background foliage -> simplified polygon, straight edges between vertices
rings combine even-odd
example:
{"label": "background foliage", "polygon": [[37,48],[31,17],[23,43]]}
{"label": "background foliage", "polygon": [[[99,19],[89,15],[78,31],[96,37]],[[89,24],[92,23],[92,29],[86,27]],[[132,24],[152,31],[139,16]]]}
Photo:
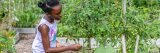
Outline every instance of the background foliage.
{"label": "background foliage", "polygon": [[1,19],[0,24],[0,52],[3,53],[12,53],[10,52],[15,53],[14,46],[14,37],[15,33],[12,29],[11,31],[11,23],[14,22],[13,16],[14,18],[13,14],[13,10],[12,12],[13,8],[14,7],[11,7],[13,3],[12,1],[7,0],[3,1],[5,0],[0,0],[0,6],[1,4],[0,9],[0,21]]}
{"label": "background foliage", "polygon": [[14,4],[13,2],[14,8],[13,6],[14,10],[13,13],[15,17],[13,18],[16,19],[16,22],[12,23],[12,26],[15,27],[22,28],[35,27],[37,23],[37,22],[40,18],[40,15],[42,14],[41,11],[42,10],[37,7],[37,4],[39,0],[13,0]]}

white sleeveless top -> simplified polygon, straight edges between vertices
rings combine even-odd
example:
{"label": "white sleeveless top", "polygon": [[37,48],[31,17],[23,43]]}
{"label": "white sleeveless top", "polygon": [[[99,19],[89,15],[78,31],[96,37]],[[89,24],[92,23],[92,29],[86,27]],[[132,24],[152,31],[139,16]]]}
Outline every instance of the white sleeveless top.
{"label": "white sleeveless top", "polygon": [[[55,48],[56,46],[56,42],[57,28],[57,23],[55,20],[54,23],[50,23],[46,20],[43,18],[46,16],[43,16],[38,26],[42,24],[46,24],[49,28],[49,36],[48,34],[50,42],[50,46],[51,48]],[[34,40],[32,45],[32,49],[33,53],[37,53],[38,52],[39,53],[40,52],[41,53],[45,53],[42,42],[41,34],[37,28],[37,32]],[[36,52],[36,51],[37,51],[37,52]]]}

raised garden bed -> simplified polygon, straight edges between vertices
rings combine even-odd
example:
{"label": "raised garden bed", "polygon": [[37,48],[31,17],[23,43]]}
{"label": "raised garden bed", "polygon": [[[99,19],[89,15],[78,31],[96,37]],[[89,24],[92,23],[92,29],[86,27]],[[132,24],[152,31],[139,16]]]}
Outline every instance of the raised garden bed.
{"label": "raised garden bed", "polygon": [[[19,34],[21,37],[18,43],[16,45],[15,43],[16,52],[19,53],[32,53],[32,48],[31,50],[33,39],[34,41],[35,34]],[[85,52],[83,49],[79,51],[71,51],[61,52],[64,53],[80,53],[87,52],[88,53],[86,49]],[[65,46],[76,43],[71,40],[67,40],[69,41],[65,43],[69,43]],[[64,41],[61,41],[62,40],[66,39],[64,38],[58,38],[58,42],[59,40],[60,42],[61,43],[65,45]],[[94,51],[90,50],[91,53]],[[64,43],[62,43],[62,42],[63,42]],[[85,49],[85,48],[84,47],[84,49]]]}
{"label": "raised garden bed", "polygon": [[35,28],[14,28],[14,29],[16,32],[16,34],[14,38],[15,40],[15,44],[18,43],[19,39],[20,41],[21,36],[18,34],[25,33],[30,33],[28,34],[33,33],[37,32],[36,31]]}
{"label": "raised garden bed", "polygon": [[21,33],[35,33],[36,31],[36,29],[34,28],[14,28],[15,31]]}
{"label": "raised garden bed", "polygon": [[[31,47],[33,40],[35,36],[36,29],[34,28],[15,28],[15,29],[17,33],[15,36],[15,42],[16,40],[15,44],[16,42],[16,47],[19,47],[17,48],[15,49],[19,51],[16,53],[20,52],[21,53],[22,52],[31,53]],[[57,40],[60,41],[61,44],[66,46],[72,44],[78,43],[85,47],[87,46],[87,43],[84,43],[86,39],[84,38],[79,38],[79,42],[76,38],[76,40],[65,38],[67,37],[57,37]],[[91,46],[89,46],[93,49],[99,47],[99,43],[97,43],[97,41],[93,38],[89,39],[91,40],[91,44],[90,42]],[[120,49],[116,48],[121,44],[119,43],[117,43],[117,44],[114,48],[116,51]],[[152,49],[148,51],[158,52],[158,50],[156,49]],[[78,52],[68,51],[66,52],[71,53],[76,53]],[[83,49],[79,52],[83,53],[84,52],[80,52],[83,51]],[[86,49],[84,49],[85,51],[86,53]],[[26,47],[23,46],[26,45]],[[92,49],[91,51],[93,52]],[[151,41],[150,39],[149,41]],[[30,52],[27,52],[28,51]]]}

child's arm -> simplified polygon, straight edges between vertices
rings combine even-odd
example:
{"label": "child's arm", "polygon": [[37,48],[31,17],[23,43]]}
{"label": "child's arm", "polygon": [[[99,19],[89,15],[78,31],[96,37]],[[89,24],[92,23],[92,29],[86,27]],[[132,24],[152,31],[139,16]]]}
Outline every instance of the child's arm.
{"label": "child's arm", "polygon": [[76,44],[64,47],[50,48],[50,43],[48,34],[49,32],[49,27],[48,26],[44,24],[45,25],[40,25],[38,28],[39,32],[40,31],[42,39],[43,47],[46,53],[57,53],[66,51],[71,50],[75,50],[75,51],[80,49],[82,47],[78,44]]}

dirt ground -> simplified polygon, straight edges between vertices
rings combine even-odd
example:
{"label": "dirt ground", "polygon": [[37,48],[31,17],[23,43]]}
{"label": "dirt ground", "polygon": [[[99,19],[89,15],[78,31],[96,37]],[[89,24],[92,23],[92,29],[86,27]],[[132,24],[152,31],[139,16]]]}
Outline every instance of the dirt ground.
{"label": "dirt ground", "polygon": [[[20,36],[20,39],[16,45],[15,44],[16,53],[32,53],[31,49],[33,40],[34,40],[35,34],[20,34],[21,38]],[[65,52],[61,52],[64,53],[84,53],[82,52],[78,52],[69,51]]]}
{"label": "dirt ground", "polygon": [[35,34],[20,34],[20,36],[21,36],[19,41],[18,42],[15,46],[16,52],[19,53],[32,53],[31,49],[33,40],[34,40]]}

